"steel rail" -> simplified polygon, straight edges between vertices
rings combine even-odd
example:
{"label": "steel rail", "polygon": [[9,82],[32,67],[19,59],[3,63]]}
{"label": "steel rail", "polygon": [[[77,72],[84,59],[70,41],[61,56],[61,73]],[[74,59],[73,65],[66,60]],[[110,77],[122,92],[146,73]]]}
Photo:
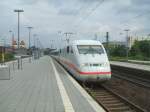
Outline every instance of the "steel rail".
{"label": "steel rail", "polygon": [[[113,70],[112,77],[113,77],[128,81],[129,82],[137,85],[142,87],[150,89],[150,80],[143,79],[143,78],[131,75],[125,74],[126,73],[121,73],[114,71]],[[123,75],[122,76],[122,74],[123,74]]]}
{"label": "steel rail", "polygon": [[108,112],[147,112],[138,106],[134,104],[125,98],[114,92],[103,84],[103,85],[100,86],[95,88],[89,88],[86,86],[83,87],[87,90],[87,91],[104,109]]}

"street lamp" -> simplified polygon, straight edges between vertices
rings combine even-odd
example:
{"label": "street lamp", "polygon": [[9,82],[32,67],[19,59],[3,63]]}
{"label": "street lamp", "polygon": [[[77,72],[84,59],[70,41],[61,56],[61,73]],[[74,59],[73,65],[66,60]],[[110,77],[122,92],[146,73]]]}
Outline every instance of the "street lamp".
{"label": "street lamp", "polygon": [[60,36],[60,41],[59,39],[58,37],[58,42],[60,42],[59,47],[61,50],[61,37],[62,31],[58,31],[58,35]]}
{"label": "street lamp", "polygon": [[109,50],[109,32],[106,32],[106,48],[108,49],[106,49],[108,57],[110,57]]}
{"label": "street lamp", "polygon": [[34,46],[36,49],[36,40],[37,34],[33,34]]}
{"label": "street lamp", "polygon": [[25,28],[28,28],[29,32],[29,50],[31,46],[31,29],[33,29],[33,27],[30,26]]}
{"label": "street lamp", "polygon": [[11,39],[12,42],[11,45],[12,43],[11,47],[14,54],[14,48],[13,44],[14,40],[14,34],[12,30],[9,30],[9,31],[11,34]]}
{"label": "street lamp", "polygon": [[126,33],[126,58],[128,62],[128,58],[129,48],[129,33],[130,29],[126,29],[124,30]]}
{"label": "street lamp", "polygon": [[[18,51],[20,47],[20,13],[25,11],[23,10],[17,9],[13,11],[18,13]],[[18,69],[20,69],[20,63],[18,58]]]}
{"label": "street lamp", "polygon": [[29,57],[29,62],[31,62],[31,41],[30,43],[31,37],[31,29],[34,27],[28,26],[30,27],[25,27],[28,28],[29,32],[29,53],[30,59]]}
{"label": "street lamp", "polygon": [[18,50],[20,47],[20,12],[24,12],[24,10],[17,9],[13,11],[18,13]]}

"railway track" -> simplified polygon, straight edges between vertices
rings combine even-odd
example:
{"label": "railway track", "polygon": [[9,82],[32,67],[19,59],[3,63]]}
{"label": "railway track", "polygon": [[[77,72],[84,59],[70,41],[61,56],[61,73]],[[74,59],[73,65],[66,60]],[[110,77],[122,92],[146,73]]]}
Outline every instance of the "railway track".
{"label": "railway track", "polygon": [[126,99],[122,97],[116,93],[110,90],[110,89],[103,85],[100,86],[94,86],[93,88],[87,87],[89,86],[84,86],[88,93],[91,94],[91,95],[99,104],[103,106],[104,109],[108,112],[147,112],[136,105],[132,103]]}
{"label": "railway track", "polygon": [[124,66],[111,65],[111,69],[113,73],[122,75],[123,76],[129,77],[135,79],[145,82],[149,82],[150,84],[150,71],[142,70],[133,68],[123,67]]}
{"label": "railway track", "polygon": [[117,71],[113,70],[112,78],[113,77],[128,81],[139,86],[150,89],[150,80],[142,78],[143,77],[139,77],[135,75],[130,75],[132,74],[129,75],[125,73],[121,73]]}

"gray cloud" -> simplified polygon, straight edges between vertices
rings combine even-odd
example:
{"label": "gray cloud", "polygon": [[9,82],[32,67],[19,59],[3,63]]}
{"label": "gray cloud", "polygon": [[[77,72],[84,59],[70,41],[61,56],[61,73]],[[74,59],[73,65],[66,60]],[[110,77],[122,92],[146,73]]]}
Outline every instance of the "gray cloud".
{"label": "gray cloud", "polygon": [[58,13],[58,14],[63,15],[77,15],[78,13],[78,11],[76,10],[71,10],[61,9]]}
{"label": "gray cloud", "polygon": [[37,3],[41,0],[21,0],[20,3],[20,4],[24,5],[27,4],[25,5],[29,4],[32,5]]}
{"label": "gray cloud", "polygon": [[[150,27],[149,29],[150,24],[149,20],[150,16],[150,0],[106,0],[101,4],[102,0],[12,0],[14,1],[7,0],[3,0],[0,4],[0,11],[1,15],[0,22],[0,36],[5,36],[8,38],[11,36],[7,30],[12,29],[17,37],[17,14],[12,11],[17,8],[23,8],[25,12],[21,14],[21,37],[27,41],[28,39],[27,29],[24,28],[25,25],[30,25],[34,27],[32,34],[37,33],[40,39],[44,45],[48,47],[51,39],[58,39],[59,35],[58,34],[58,30],[61,30],[62,32],[71,31],[77,33],[78,38],[93,38],[95,32],[100,32],[100,35],[104,36],[105,32],[109,31],[111,35],[111,39],[121,39],[118,34],[124,30],[125,28],[129,28],[131,30],[131,34],[136,33],[140,35],[146,35],[149,33]],[[62,38],[64,38],[62,34]]]}

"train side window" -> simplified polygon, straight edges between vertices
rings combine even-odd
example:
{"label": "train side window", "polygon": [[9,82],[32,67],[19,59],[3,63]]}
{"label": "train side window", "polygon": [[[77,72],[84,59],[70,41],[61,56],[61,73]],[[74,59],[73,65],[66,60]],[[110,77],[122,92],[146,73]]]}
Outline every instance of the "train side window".
{"label": "train side window", "polygon": [[67,46],[67,53],[69,53],[69,46]]}

